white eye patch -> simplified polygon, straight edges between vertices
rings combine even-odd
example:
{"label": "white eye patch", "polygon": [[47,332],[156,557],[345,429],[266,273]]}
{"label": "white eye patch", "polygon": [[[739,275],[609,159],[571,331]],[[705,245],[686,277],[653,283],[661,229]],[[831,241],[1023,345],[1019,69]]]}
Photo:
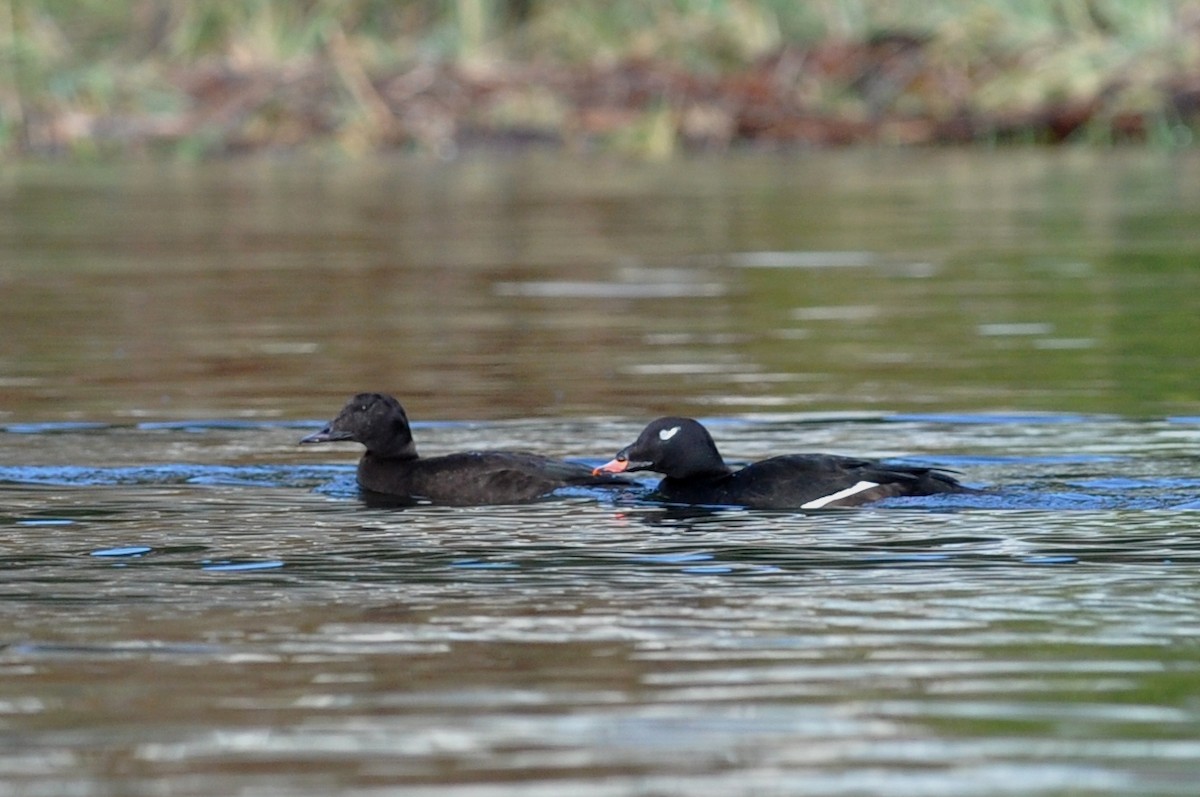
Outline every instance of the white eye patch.
{"label": "white eye patch", "polygon": [[680,426],[671,427],[673,428],[660,430],[658,435],[660,440],[665,442],[669,440],[679,432],[681,428]]}

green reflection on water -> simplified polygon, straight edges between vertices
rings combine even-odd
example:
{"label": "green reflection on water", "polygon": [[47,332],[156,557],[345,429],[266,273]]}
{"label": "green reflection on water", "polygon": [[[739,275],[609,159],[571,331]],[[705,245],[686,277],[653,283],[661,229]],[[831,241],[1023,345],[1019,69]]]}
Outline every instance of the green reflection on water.
{"label": "green reflection on water", "polygon": [[418,419],[566,414],[734,413],[803,410],[1053,410],[1155,415],[1196,411],[1200,401],[1194,382],[1200,279],[1200,158],[1191,154],[1124,152],[856,152],[701,159],[654,165],[551,157],[473,158],[446,164],[399,160],[347,163],[260,160],[196,165],[27,165],[0,177],[1,395],[10,417],[273,415],[320,417],[357,389],[382,388],[401,394]]}

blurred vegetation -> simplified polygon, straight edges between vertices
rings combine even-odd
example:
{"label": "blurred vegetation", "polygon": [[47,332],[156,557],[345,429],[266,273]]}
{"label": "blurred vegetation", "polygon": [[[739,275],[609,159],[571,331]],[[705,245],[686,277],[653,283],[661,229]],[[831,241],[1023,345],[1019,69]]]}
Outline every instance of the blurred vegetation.
{"label": "blurred vegetation", "polygon": [[579,150],[612,149],[654,157],[697,148],[812,146],[851,144],[1134,142],[1173,146],[1190,144],[1200,123],[1200,0],[699,0],[586,2],[561,0],[0,0],[0,155],[65,154],[87,157],[159,150],[185,156],[316,147],[352,153],[401,148],[447,156],[466,146],[559,146]]}

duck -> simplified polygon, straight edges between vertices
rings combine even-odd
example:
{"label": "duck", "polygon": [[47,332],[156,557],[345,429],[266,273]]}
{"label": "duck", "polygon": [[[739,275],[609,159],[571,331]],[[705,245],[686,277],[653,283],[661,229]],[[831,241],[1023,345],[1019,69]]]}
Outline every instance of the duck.
{"label": "duck", "polygon": [[403,502],[461,506],[525,503],[545,498],[563,487],[620,487],[634,484],[627,478],[596,472],[586,465],[525,452],[505,451],[472,451],[425,458],[418,456],[407,413],[397,399],[385,393],[367,392],[354,395],[325,427],[299,440],[300,445],[347,441],[359,442],[366,448],[357,465],[357,482],[362,492]]}
{"label": "duck", "polygon": [[594,474],[615,474],[637,471],[653,471],[664,475],[654,493],[667,503],[732,506],[759,509],[806,510],[860,506],[880,499],[897,496],[919,496],[970,491],[944,469],[884,463],[874,460],[826,454],[792,454],[771,457],[734,470],[726,464],[708,430],[696,420],[684,417],[661,417],[648,424],[633,443],[620,450],[611,461],[594,469]]}

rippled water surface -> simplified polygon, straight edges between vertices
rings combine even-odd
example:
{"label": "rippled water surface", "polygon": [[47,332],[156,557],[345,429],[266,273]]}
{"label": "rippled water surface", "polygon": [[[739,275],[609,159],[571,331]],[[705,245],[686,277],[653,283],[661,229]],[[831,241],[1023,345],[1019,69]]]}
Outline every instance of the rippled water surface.
{"label": "rippled water surface", "polygon": [[[658,166],[543,159],[356,165],[262,162],[198,167],[24,168],[0,179],[0,795],[1002,795],[1194,795],[1200,763],[1200,404],[1195,367],[1200,328],[1200,160],[1188,155],[1012,153],[749,157]],[[661,412],[701,416],[730,461],[815,449],[950,467],[980,493],[892,500],[866,509],[802,513],[661,507],[645,489],[576,490],[524,507],[369,507],[354,489],[355,446],[298,447],[354,390],[391,390],[408,406],[422,452],[514,447],[599,464]]]}

